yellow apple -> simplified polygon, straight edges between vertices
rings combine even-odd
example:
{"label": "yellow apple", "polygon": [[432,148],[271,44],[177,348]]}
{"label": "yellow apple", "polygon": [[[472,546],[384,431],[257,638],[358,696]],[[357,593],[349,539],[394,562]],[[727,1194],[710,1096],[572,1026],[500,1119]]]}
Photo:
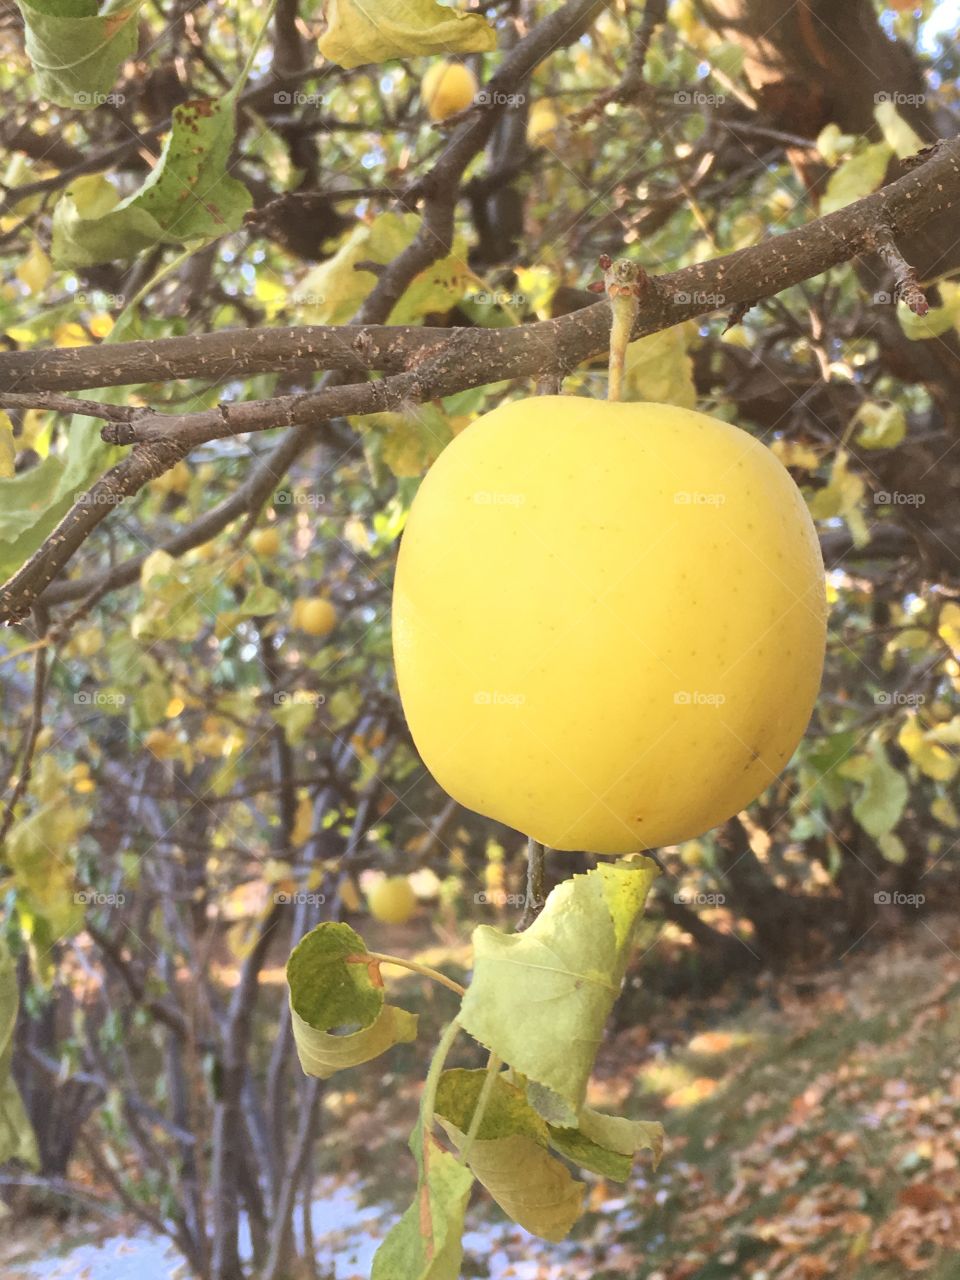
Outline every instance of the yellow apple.
{"label": "yellow apple", "polygon": [[443,121],[469,107],[473,101],[478,89],[478,82],[472,70],[462,63],[443,61],[432,65],[424,75],[421,87],[421,98],[428,115],[433,121]]}
{"label": "yellow apple", "polygon": [[385,877],[377,882],[368,894],[368,907],[371,915],[378,921],[391,924],[402,924],[408,922],[416,907],[416,896],[406,876]]}
{"label": "yellow apple", "polygon": [[281,544],[280,533],[273,525],[262,528],[256,529],[250,534],[249,543],[251,550],[258,556],[262,558],[272,558],[279,552]]}
{"label": "yellow apple", "polygon": [[538,99],[532,104],[528,115],[526,137],[528,145],[532,148],[544,147],[549,148],[556,147],[561,126],[561,117],[552,101],[548,99]]}
{"label": "yellow apple", "polygon": [[295,627],[309,635],[323,637],[331,633],[337,622],[338,615],[335,606],[328,600],[322,597],[310,597],[297,600],[294,605],[292,613],[292,622]]}
{"label": "yellow apple", "polygon": [[545,396],[504,404],[457,435],[429,471],[413,504],[401,545],[394,589],[393,636],[399,691],[416,747],[441,786],[464,805],[516,828],[551,847],[616,854],[681,842],[714,827],[744,807],[773,781],[804,733],[819,686],[825,642],[826,594],[818,539],[800,491],[773,453],[746,432],[708,416],[674,406]]}

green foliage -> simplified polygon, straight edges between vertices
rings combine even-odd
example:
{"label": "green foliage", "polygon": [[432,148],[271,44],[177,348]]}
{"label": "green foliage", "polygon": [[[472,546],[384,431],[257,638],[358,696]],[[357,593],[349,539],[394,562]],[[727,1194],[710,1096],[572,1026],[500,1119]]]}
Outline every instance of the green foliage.
{"label": "green foliage", "polygon": [[121,63],[135,53],[137,42],[137,20],[141,5],[139,0],[132,3],[110,5],[102,13],[96,0],[18,0],[25,26],[25,43],[36,77],[36,95],[65,107],[88,109],[100,106],[109,94]]}
{"label": "green foliage", "polygon": [[54,211],[52,256],[59,267],[83,267],[137,255],[139,251],[163,244],[179,244],[208,239],[238,228],[252,201],[245,187],[226,172],[234,139],[235,90],[218,99],[199,99],[178,105],[173,111],[173,125],[157,164],[139,190],[122,200],[111,185],[97,174],[79,178],[64,193]]}
{"label": "green foliage", "polygon": [[[415,1039],[417,1018],[384,1002],[382,985],[375,984],[371,974],[377,972],[375,963],[369,960],[362,939],[346,924],[324,924],[305,936],[292,952],[287,967],[294,1036],[301,1065],[307,1073],[324,1079],[343,1068],[372,1060],[394,1045]],[[358,1030],[344,1033],[342,1029],[359,1026]]]}

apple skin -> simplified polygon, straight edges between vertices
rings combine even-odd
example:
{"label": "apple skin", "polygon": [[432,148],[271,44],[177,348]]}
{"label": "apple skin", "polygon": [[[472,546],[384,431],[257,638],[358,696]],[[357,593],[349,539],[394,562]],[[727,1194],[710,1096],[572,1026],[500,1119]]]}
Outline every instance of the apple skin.
{"label": "apple skin", "polygon": [[674,406],[543,395],[502,405],[462,431],[433,464],[414,501],[400,547],[393,600],[394,655],[401,699],[415,745],[439,784],[463,805],[512,826],[552,848],[618,854],[675,843],[700,835],[741,810],[775,779],[805,731],[819,687],[825,646],[826,608],[823,566],[816,532],[799,489],[771,451],[746,432],[708,416]]}
{"label": "apple skin", "polygon": [[421,99],[430,119],[439,122],[449,118],[470,106],[478,90],[478,82],[472,70],[462,63],[444,61],[432,65],[424,75],[421,85]]}
{"label": "apple skin", "polygon": [[416,908],[417,900],[413,889],[405,875],[383,878],[368,893],[368,908],[372,916],[381,923],[396,924],[404,924],[410,919]]}
{"label": "apple skin", "polygon": [[331,602],[323,597],[305,597],[294,602],[291,621],[294,627],[312,636],[325,637],[333,631],[338,621],[337,609]]}

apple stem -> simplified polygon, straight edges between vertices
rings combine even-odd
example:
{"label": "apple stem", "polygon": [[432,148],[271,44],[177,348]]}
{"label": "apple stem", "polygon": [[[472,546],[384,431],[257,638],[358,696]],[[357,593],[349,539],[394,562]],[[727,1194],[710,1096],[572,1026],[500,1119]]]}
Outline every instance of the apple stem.
{"label": "apple stem", "polygon": [[528,836],[527,857],[527,875],[525,907],[517,928],[518,933],[533,923],[544,904],[544,889],[545,853],[544,846]]}
{"label": "apple stem", "polygon": [[607,397],[609,401],[621,401],[623,377],[627,349],[637,317],[640,298],[650,279],[640,265],[628,259],[611,260],[607,254],[600,257],[600,266],[604,273],[603,285],[590,286],[597,292],[605,291],[610,303],[612,315],[610,338],[609,372]]}

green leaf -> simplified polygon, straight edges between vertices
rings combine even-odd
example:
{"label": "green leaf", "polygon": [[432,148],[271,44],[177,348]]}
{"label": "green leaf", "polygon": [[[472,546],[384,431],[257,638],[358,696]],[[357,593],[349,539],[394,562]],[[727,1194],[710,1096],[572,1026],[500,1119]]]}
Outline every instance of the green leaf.
{"label": "green leaf", "polygon": [[350,419],[361,430],[371,430],[379,435],[379,452],[386,466],[398,478],[423,476],[453,437],[446,416],[433,405],[413,406],[408,413],[388,412]]}
{"label": "green leaf", "polygon": [[618,1181],[627,1181],[636,1152],[644,1148],[652,1151],[654,1170],[658,1165],[663,1154],[664,1136],[663,1126],[657,1122],[634,1121],[621,1117],[607,1115],[585,1107],[580,1113],[578,1129],[550,1126],[550,1143],[565,1156],[588,1170]]}
{"label": "green leaf", "polygon": [[98,0],[18,0],[25,24],[25,47],[37,77],[37,97],[47,98],[57,105],[77,109],[97,107],[108,94],[122,62],[136,53],[138,30],[136,20],[140,1],[107,8],[108,12],[98,13]]}
{"label": "green leaf", "polygon": [[35,1137],[17,1088],[10,1071],[13,1052],[13,1042],[19,999],[15,965],[5,943],[0,940],[0,1163],[16,1158],[34,1169],[40,1167]]}
{"label": "green leaf", "polygon": [[856,421],[860,424],[856,437],[859,444],[867,449],[893,448],[904,439],[907,429],[907,420],[903,409],[897,404],[881,404],[871,400],[861,405],[856,415]]}
{"label": "green leaf", "polygon": [[[49,455],[35,466],[9,478],[0,479],[0,580],[5,579],[15,572],[41,544],[70,507],[76,495],[86,488],[103,471],[114,455],[112,447],[103,444],[100,438],[100,424],[90,418],[77,415],[71,418],[67,427],[67,443],[61,455]],[[109,394],[101,394],[99,398],[109,400]]]}
{"label": "green leaf", "polygon": [[387,1236],[374,1257],[370,1280],[459,1280],[462,1255],[461,1239],[465,1212],[474,1180],[473,1173],[430,1137],[427,1142],[426,1167],[419,1178],[416,1198]]}
{"label": "green leaf", "polygon": [[558,1095],[575,1116],[579,1114],[604,1025],[617,996],[628,959],[633,932],[658,869],[652,860],[638,855],[568,879],[552,891],[535,923],[522,934],[506,935],[486,925],[474,931],[474,975],[463,1002],[460,1021],[466,1031],[523,1074]]}
{"label": "green leaf", "polygon": [[234,138],[235,92],[226,93],[221,99],[197,99],[180,104],[173,110],[173,123],[157,164],[139,190],[109,208],[109,196],[101,191],[101,203],[91,205],[90,186],[78,178],[65,192],[54,209],[52,251],[54,264],[65,267],[83,267],[135,256],[141,250],[160,244],[184,244],[190,241],[205,241],[238,228],[252,201],[244,185],[226,173]]}
{"label": "green leaf", "polygon": [[[472,1172],[509,1217],[534,1235],[555,1242],[564,1238],[581,1212],[585,1185],[574,1180],[565,1166],[548,1152],[548,1129],[527,1101],[523,1093],[500,1076],[493,1085],[476,1138],[469,1149],[467,1163]],[[486,1077],[486,1071],[457,1070],[444,1072],[437,1093],[436,1116],[458,1150],[463,1148],[467,1131]]]}
{"label": "green leaf", "polygon": [[[416,1039],[417,1017],[385,1003],[382,987],[374,982],[364,942],[347,924],[329,922],[320,924],[302,939],[288,959],[287,970],[294,1037],[301,1066],[308,1075],[327,1078],[342,1069],[372,1060],[396,1044]],[[332,1034],[333,1030],[352,1026],[360,1028],[351,1033]]]}
{"label": "green leaf", "polygon": [[900,303],[897,308],[897,316],[905,336],[912,341],[923,341],[938,337],[960,324],[960,285],[953,282],[945,281],[939,283],[937,287],[943,300],[940,306],[931,306],[926,315],[918,316],[909,310],[905,303]]}
{"label": "green leaf", "polygon": [[326,5],[327,29],[318,42],[319,51],[328,60],[346,68],[407,56],[420,57],[434,53],[481,52],[496,49],[496,33],[480,14],[466,14],[429,0],[332,0]]}
{"label": "green leaf", "polygon": [[904,776],[891,765],[883,744],[876,739],[871,745],[870,754],[873,761],[866,775],[863,791],[853,805],[853,814],[858,823],[876,840],[893,830],[902,816],[908,797],[908,785]]}
{"label": "green leaf", "polygon": [[883,181],[893,150],[886,141],[867,145],[859,152],[841,165],[831,174],[821,201],[821,213],[826,214],[840,209],[877,189]]}

